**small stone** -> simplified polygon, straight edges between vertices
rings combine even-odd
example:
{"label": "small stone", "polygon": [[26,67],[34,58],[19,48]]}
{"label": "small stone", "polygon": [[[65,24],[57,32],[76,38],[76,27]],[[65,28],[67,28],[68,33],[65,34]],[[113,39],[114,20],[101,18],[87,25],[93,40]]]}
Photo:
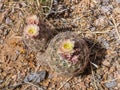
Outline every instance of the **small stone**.
{"label": "small stone", "polygon": [[51,74],[49,74],[48,78],[51,79],[53,78],[53,75]]}
{"label": "small stone", "polygon": [[2,81],[4,80],[0,80],[0,83],[4,82]]}
{"label": "small stone", "polygon": [[99,75],[97,75],[98,80],[101,80],[101,76]]}
{"label": "small stone", "polygon": [[54,4],[54,5],[58,5],[58,0],[53,0]]}
{"label": "small stone", "polygon": [[115,15],[120,14],[120,7],[116,7],[113,11],[113,13],[117,14]]}
{"label": "small stone", "polygon": [[112,68],[111,66],[109,72],[111,73],[117,70],[116,69],[113,65]]}
{"label": "small stone", "polygon": [[0,41],[0,44],[4,45],[2,44],[4,44],[4,40],[2,38]]}
{"label": "small stone", "polygon": [[103,5],[108,5],[110,0],[102,0]]}
{"label": "small stone", "polygon": [[104,65],[108,67],[110,66],[110,62],[106,60],[105,60],[101,63]]}
{"label": "small stone", "polygon": [[26,7],[27,6],[25,2],[21,2],[20,4],[22,7]]}
{"label": "small stone", "polygon": [[107,19],[106,20],[105,16],[99,16],[97,20],[96,18],[95,22],[94,20],[95,26],[104,26],[108,24]]}
{"label": "small stone", "polygon": [[95,3],[100,3],[102,1],[98,0],[91,0]]}
{"label": "small stone", "polygon": [[105,13],[110,14],[110,13],[113,8],[113,6],[111,5],[107,5],[109,6],[101,6],[101,11]]}
{"label": "small stone", "polygon": [[105,86],[108,88],[112,88],[116,86],[117,86],[117,82],[116,81],[113,81],[105,83]]}
{"label": "small stone", "polygon": [[70,84],[68,83],[66,83],[65,86],[66,89],[69,89],[70,88]]}
{"label": "small stone", "polygon": [[8,16],[6,19],[6,24],[10,24],[12,21]]}
{"label": "small stone", "polygon": [[110,48],[109,47],[109,45],[107,41],[103,41],[103,44],[106,49]]}
{"label": "small stone", "polygon": [[111,0],[102,0],[102,2],[107,3]]}
{"label": "small stone", "polygon": [[90,29],[91,31],[95,31],[96,28],[95,27],[91,27]]}
{"label": "small stone", "polygon": [[41,82],[41,81],[45,80],[45,79],[47,76],[47,71],[43,70],[44,71],[40,71],[36,73],[32,73],[29,75],[25,77],[24,82],[29,82],[33,81],[37,83]]}
{"label": "small stone", "polygon": [[5,30],[3,34],[5,36],[9,34],[10,30]]}

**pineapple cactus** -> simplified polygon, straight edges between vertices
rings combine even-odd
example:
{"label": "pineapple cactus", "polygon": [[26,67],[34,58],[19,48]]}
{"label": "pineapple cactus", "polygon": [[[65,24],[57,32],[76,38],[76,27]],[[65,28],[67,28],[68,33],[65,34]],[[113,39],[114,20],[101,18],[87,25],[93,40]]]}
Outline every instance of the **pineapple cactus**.
{"label": "pineapple cactus", "polygon": [[59,74],[63,74],[68,76],[68,75],[72,76],[71,75],[75,76],[83,72],[85,69],[89,61],[89,50],[87,44],[84,39],[80,38],[78,35],[73,32],[63,32],[65,33],[61,33],[57,35],[53,38],[49,44],[47,49],[46,52],[48,54],[46,54],[48,58],[46,59],[50,67],[54,70]]}
{"label": "pineapple cactus", "polygon": [[28,16],[26,20],[27,25],[25,27],[23,33],[23,40],[25,44],[29,50],[37,52],[42,51],[44,51],[46,47],[47,41],[47,40],[50,36],[50,33],[45,33],[50,31],[46,28],[49,26],[46,26],[46,24],[39,20],[39,18],[35,15],[30,15],[32,16]]}

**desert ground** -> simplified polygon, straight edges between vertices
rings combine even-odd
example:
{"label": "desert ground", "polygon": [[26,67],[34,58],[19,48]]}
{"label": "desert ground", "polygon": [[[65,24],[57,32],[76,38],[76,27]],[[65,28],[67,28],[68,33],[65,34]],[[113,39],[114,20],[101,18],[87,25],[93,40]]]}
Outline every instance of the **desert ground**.
{"label": "desert ground", "polygon": [[[0,90],[120,90],[120,0],[0,0]],[[83,38],[86,38],[86,41],[90,50],[90,61],[83,73],[75,77],[67,75],[58,74],[53,70],[49,66],[45,60],[44,55],[46,58],[46,50],[50,41],[58,34],[62,32],[67,32],[67,31],[71,32],[75,32]],[[34,50],[34,46],[26,45],[27,42],[24,42],[23,33],[26,26],[26,18],[32,15],[36,15],[40,21],[40,26],[43,31],[41,35],[45,36],[46,39],[47,35],[52,35],[44,46],[41,51]],[[38,47],[41,48],[42,44]]]}

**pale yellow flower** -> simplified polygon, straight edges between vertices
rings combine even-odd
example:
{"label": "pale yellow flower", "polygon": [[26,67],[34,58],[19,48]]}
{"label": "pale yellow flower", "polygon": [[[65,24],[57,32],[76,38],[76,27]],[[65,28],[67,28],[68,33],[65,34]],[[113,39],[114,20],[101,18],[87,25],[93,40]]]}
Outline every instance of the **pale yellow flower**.
{"label": "pale yellow flower", "polygon": [[26,20],[27,24],[34,24],[38,25],[39,23],[39,18],[35,15],[30,15],[32,16],[28,16]]}
{"label": "pale yellow flower", "polygon": [[73,51],[74,47],[74,41],[72,41],[68,39],[66,40],[64,40],[61,44],[59,49],[61,53],[69,53]]}
{"label": "pale yellow flower", "polygon": [[24,35],[30,37],[35,37],[39,35],[39,27],[36,25],[34,25],[30,24],[32,25],[27,25],[24,30]]}

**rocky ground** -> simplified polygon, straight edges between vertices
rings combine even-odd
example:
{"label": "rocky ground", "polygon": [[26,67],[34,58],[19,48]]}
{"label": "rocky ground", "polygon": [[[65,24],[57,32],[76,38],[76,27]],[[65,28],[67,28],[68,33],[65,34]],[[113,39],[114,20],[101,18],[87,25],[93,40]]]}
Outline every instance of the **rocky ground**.
{"label": "rocky ground", "polygon": [[[0,0],[0,90],[120,90],[120,0]],[[44,59],[40,55],[40,53],[28,49],[22,39],[23,31],[26,24],[26,18],[30,15],[38,15],[41,20],[47,25],[52,32],[58,33],[68,31],[73,31],[85,38],[88,43],[89,47],[91,51],[90,58],[90,62],[87,68],[83,74],[76,77],[67,77],[63,75],[58,75],[53,71],[52,71],[48,65],[41,65],[42,62],[39,60]]]}

